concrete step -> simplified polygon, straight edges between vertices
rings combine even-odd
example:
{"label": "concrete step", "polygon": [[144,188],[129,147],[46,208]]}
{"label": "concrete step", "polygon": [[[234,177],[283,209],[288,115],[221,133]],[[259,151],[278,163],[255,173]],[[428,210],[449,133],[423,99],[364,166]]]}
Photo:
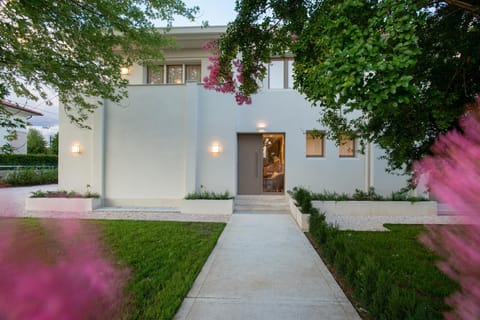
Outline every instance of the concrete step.
{"label": "concrete step", "polygon": [[237,213],[252,213],[256,212],[269,213],[289,213],[289,208],[287,198],[283,195],[240,195],[235,198],[235,204],[234,211]]}
{"label": "concrete step", "polygon": [[235,200],[235,205],[251,205],[270,206],[275,207],[288,206],[288,202],[286,200],[278,201],[268,201],[264,200],[260,201],[244,200]]}
{"label": "concrete step", "polygon": [[278,200],[282,201],[286,201],[286,199],[285,195],[237,195],[236,197],[235,195],[235,200],[244,200],[263,201],[261,200],[270,201],[278,201]]}
{"label": "concrete step", "polygon": [[236,210],[234,211],[288,211],[288,207],[286,206],[278,206],[260,205],[235,205],[234,209]]}

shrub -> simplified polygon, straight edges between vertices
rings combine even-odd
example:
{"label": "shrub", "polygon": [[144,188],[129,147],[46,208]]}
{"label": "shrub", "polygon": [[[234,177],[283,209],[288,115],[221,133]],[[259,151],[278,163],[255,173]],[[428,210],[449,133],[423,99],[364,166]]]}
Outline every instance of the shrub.
{"label": "shrub", "polygon": [[54,155],[36,155],[14,154],[0,154],[0,164],[4,165],[19,166],[58,166],[58,156]]}
{"label": "shrub", "polygon": [[367,192],[357,189],[356,189],[354,194],[352,196],[353,200],[360,201],[381,201],[385,200],[382,196],[376,193],[373,187],[370,187],[368,191]]}
{"label": "shrub", "polygon": [[99,198],[100,196],[99,194],[90,192],[89,191],[84,194],[83,194],[73,191],[67,192],[69,191],[48,191],[36,190],[38,191],[31,192],[31,198]]}
{"label": "shrub", "polygon": [[231,199],[234,197],[230,195],[229,191],[225,191],[224,193],[218,193],[210,191],[204,190],[200,190],[202,191],[199,191],[187,194],[185,197],[186,200],[196,200],[194,199],[201,200],[226,200]]}
{"label": "shrub", "polygon": [[4,180],[4,182],[10,185],[15,186],[21,186],[36,185],[58,183],[58,169],[39,169],[27,168],[13,171],[8,174]]}
{"label": "shrub", "polygon": [[312,208],[311,199],[312,201],[311,192],[304,188],[299,187],[301,188],[294,188],[293,193],[293,197],[300,208],[301,212],[306,214],[311,213]]}
{"label": "shrub", "polygon": [[312,193],[312,200],[325,201],[342,201],[351,200],[351,196],[347,195],[349,194],[343,193],[339,194],[335,192],[330,192],[325,190],[321,193]]}
{"label": "shrub", "polygon": [[[425,201],[429,200],[425,198],[420,196],[410,196],[405,189],[392,193],[390,197],[384,197],[376,193],[374,188],[372,186],[367,192],[357,189],[355,191],[352,195],[345,193],[341,193],[333,192],[325,190],[321,193],[311,193],[311,199],[315,201],[347,201],[351,200],[360,201],[408,201],[412,202]],[[295,190],[298,188],[294,188],[294,192]]]}

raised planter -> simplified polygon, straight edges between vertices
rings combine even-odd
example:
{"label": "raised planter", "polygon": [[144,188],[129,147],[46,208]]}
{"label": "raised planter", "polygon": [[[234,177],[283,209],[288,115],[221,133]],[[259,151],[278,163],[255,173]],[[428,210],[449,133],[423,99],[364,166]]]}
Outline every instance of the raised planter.
{"label": "raised planter", "polygon": [[294,219],[303,232],[305,232],[309,231],[309,228],[310,214],[303,214],[295,204],[295,202],[287,193],[286,197],[287,197],[291,215]]}
{"label": "raised planter", "polygon": [[60,212],[78,212],[80,213],[91,212],[95,209],[101,206],[102,200],[99,198],[27,198],[25,202],[25,211],[37,211]]}
{"label": "raised planter", "polygon": [[312,205],[320,211],[328,214],[352,216],[437,216],[437,202],[433,201],[421,201],[417,202],[401,201],[312,201]]}
{"label": "raised planter", "polygon": [[225,215],[229,215],[233,213],[234,201],[233,199],[223,200],[209,200],[195,199],[193,200],[182,200],[180,208],[180,213],[199,214],[206,214]]}

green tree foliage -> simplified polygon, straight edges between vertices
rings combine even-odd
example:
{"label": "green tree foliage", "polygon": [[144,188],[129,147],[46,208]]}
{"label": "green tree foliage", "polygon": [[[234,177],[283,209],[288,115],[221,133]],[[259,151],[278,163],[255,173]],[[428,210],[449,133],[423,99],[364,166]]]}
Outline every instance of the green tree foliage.
{"label": "green tree foliage", "polygon": [[[153,26],[153,20],[162,20],[170,23],[176,14],[192,19],[199,8],[187,8],[181,0],[99,0],[93,1],[71,0],[0,0],[0,98],[12,92],[20,96],[35,100],[46,97],[45,84],[59,93],[59,98],[71,120],[81,125],[91,112],[101,104],[101,98],[117,102],[126,96],[126,80],[121,77],[120,66],[129,66],[134,63],[147,64],[163,58],[161,49],[174,44]],[[9,117],[0,111],[0,126],[4,120]],[[39,97],[33,91],[39,92]]]}
{"label": "green tree foliage", "polygon": [[58,156],[58,150],[59,134],[58,132],[52,137],[51,138],[49,148],[49,153]]}
{"label": "green tree foliage", "polygon": [[409,169],[412,162],[428,152],[437,137],[457,125],[457,121],[467,108],[474,105],[476,95],[480,93],[480,7],[476,1],[398,0],[322,0],[243,0],[237,2],[238,15],[218,44],[220,52],[218,82],[222,81],[232,70],[231,63],[240,54],[244,81],[238,88],[239,92],[248,96],[258,91],[258,80],[266,76],[265,64],[274,56],[291,52],[295,57],[294,87],[320,109],[321,122],[330,129],[329,136],[339,141],[341,135],[345,134],[379,144],[385,151],[391,169]]}
{"label": "green tree foliage", "polygon": [[35,129],[30,129],[28,130],[27,139],[27,154],[46,154],[47,152],[47,142],[39,131]]}

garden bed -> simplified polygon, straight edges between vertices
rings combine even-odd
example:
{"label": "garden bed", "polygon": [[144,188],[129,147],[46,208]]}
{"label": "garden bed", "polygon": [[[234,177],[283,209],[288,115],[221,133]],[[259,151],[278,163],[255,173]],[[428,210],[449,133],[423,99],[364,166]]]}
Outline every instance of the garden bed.
{"label": "garden bed", "polygon": [[309,229],[310,214],[306,214],[302,213],[295,203],[295,199],[294,201],[287,193],[287,197],[289,205],[290,212],[293,218],[296,222],[297,224],[303,232],[307,232]]}
{"label": "garden bed", "polygon": [[40,190],[32,193],[31,197],[26,199],[25,204],[25,211],[66,212],[77,212],[82,213],[91,212],[102,205],[102,201],[98,194],[88,192],[85,194],[80,194],[75,192],[59,191],[49,191],[45,192]]}
{"label": "garden bed", "polygon": [[81,212],[79,213],[91,212],[97,208],[101,206],[102,202],[100,198],[27,198],[25,202],[25,211],[36,211],[59,212]]}

